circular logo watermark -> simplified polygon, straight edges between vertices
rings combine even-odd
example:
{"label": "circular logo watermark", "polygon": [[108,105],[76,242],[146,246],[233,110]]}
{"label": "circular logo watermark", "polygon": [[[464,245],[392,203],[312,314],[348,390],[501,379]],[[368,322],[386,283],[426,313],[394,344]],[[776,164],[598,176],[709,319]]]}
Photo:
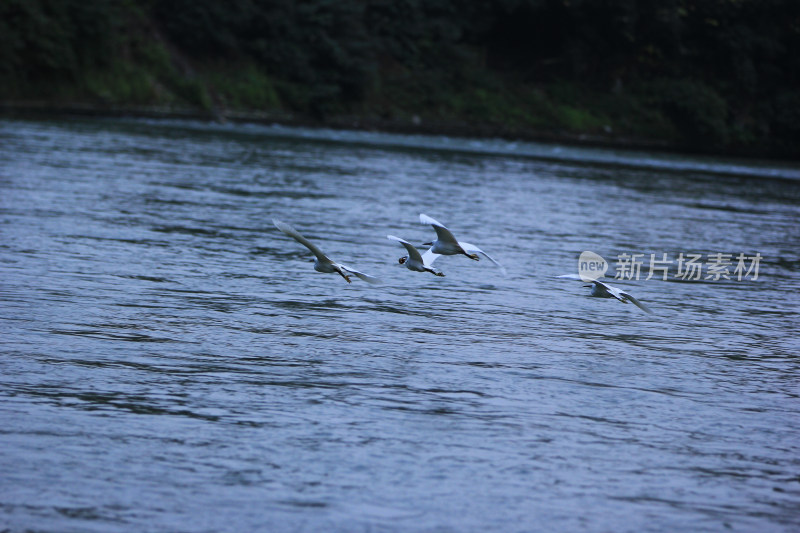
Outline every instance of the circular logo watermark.
{"label": "circular logo watermark", "polygon": [[608,263],[602,256],[590,251],[585,251],[580,254],[578,262],[578,273],[582,281],[587,282],[592,282],[604,276],[608,269]]}

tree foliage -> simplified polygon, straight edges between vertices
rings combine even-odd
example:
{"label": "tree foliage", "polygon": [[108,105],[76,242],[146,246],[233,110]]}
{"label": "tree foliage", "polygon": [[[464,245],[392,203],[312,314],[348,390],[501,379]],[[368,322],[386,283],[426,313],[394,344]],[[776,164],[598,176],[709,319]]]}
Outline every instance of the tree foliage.
{"label": "tree foliage", "polygon": [[118,11],[110,0],[99,0],[92,2],[84,2],[80,0],[1,0],[0,5],[0,71],[4,76],[22,80],[33,79],[46,79],[78,76],[83,70],[106,62],[108,50],[112,50],[116,31],[119,27]]}
{"label": "tree foliage", "polygon": [[[153,0],[0,0],[0,91],[17,96],[35,82],[81,80],[87,72],[102,69],[125,73],[117,64],[121,59],[144,65],[144,78],[161,79],[140,49],[159,45],[183,57],[198,70],[213,64],[244,65],[238,84],[255,79],[246,98],[234,97],[234,101],[267,103],[318,116],[355,109],[368,103],[388,99],[409,106],[470,109],[481,103],[482,114],[498,108],[491,95],[511,87],[517,94],[545,94],[558,101],[555,89],[569,83],[591,93],[635,101],[634,108],[660,113],[671,122],[678,137],[689,143],[720,147],[770,143],[786,150],[800,142],[797,89],[800,83],[800,4],[795,0],[499,0],[492,2],[445,0]],[[481,94],[478,102],[450,105],[446,95]],[[542,100],[536,95],[527,111],[517,102],[521,115],[542,109]],[[263,85],[275,94],[259,99],[252,92]]]}

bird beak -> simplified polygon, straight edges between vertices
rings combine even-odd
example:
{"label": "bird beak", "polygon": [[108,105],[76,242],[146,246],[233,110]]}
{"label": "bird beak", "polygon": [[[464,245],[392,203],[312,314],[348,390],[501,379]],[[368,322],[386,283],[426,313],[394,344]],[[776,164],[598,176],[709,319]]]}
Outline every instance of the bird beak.
{"label": "bird beak", "polygon": [[422,246],[432,246],[433,243],[431,242],[426,242],[428,243],[423,243]]}

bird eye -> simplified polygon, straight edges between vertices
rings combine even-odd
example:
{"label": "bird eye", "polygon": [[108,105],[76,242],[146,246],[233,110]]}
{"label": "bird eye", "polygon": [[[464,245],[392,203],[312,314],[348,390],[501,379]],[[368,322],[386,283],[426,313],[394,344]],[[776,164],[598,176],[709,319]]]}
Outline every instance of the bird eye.
{"label": "bird eye", "polygon": [[399,264],[403,264],[405,263],[407,258],[406,257],[402,257],[398,259]]}

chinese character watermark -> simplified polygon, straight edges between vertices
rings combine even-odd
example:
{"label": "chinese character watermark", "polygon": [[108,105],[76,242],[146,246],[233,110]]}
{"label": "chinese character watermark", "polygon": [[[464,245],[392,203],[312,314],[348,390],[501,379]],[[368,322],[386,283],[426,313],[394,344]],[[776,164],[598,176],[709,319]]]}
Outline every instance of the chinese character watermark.
{"label": "chinese character watermark", "polygon": [[656,260],[656,254],[650,254],[650,262],[649,271],[648,275],[646,279],[649,280],[653,275],[655,271],[661,271],[662,275],[662,280],[667,280],[669,271],[669,265],[673,262],[667,259],[667,253],[663,253],[661,260]]}
{"label": "chinese character watermark", "polygon": [[688,254],[688,260],[684,258],[684,254],[680,252],[678,259],[676,279],[697,280],[701,279],[702,269],[702,263],[698,262],[702,259],[702,254]]}
{"label": "chinese character watermark", "polygon": [[[649,260],[645,259],[645,254],[632,254],[624,253],[617,255],[615,280],[640,280],[644,270],[647,270],[645,280],[656,278],[666,281],[671,278],[685,281],[758,280],[760,263],[763,258],[759,252],[749,256],[744,253],[736,255],[725,253],[701,254],[680,252],[676,259],[671,259],[667,253],[649,254]],[[590,282],[603,276],[609,268],[608,262],[599,255],[593,252],[585,251],[579,257],[579,275],[583,281]]]}
{"label": "chinese character watermark", "polygon": [[617,272],[615,279],[626,279],[630,280],[634,279],[638,280],[640,275],[642,263],[640,258],[644,257],[644,254],[623,254],[618,255]]}
{"label": "chinese character watermark", "polygon": [[[738,262],[734,273],[739,281],[753,273],[752,280],[758,280],[758,272],[760,261],[762,257],[759,253],[752,257],[747,257],[741,252],[737,257]],[[748,258],[750,261],[750,266],[743,275],[745,262]]]}

